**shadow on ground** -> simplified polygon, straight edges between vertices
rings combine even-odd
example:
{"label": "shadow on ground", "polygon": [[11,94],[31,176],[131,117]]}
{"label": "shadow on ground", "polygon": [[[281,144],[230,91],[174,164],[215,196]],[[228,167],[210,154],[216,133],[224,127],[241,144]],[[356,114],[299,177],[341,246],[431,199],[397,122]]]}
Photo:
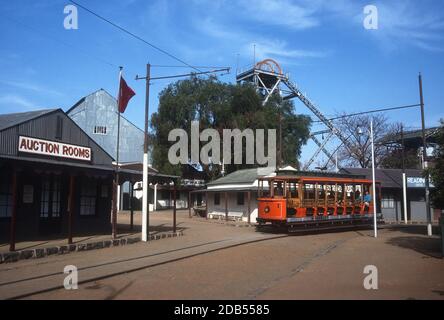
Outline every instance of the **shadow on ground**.
{"label": "shadow on ground", "polygon": [[[55,234],[34,236],[21,236],[17,237],[16,242],[32,241],[33,243],[26,247],[21,247],[20,250],[29,249],[50,244],[51,242],[58,241],[64,241],[68,234],[60,233]],[[92,230],[88,231],[78,231],[73,234],[74,239],[73,243],[75,244],[88,242],[96,238],[107,236],[111,237],[111,231],[97,230]],[[132,230],[129,224],[122,223],[117,225],[117,239],[134,236],[141,233],[141,226],[134,226]],[[166,233],[173,232],[173,226],[170,224],[161,224],[159,225],[150,226],[150,234],[155,235],[161,233]],[[0,249],[9,246],[9,238],[5,236],[0,236]],[[182,222],[176,225],[176,232],[181,232],[187,229],[181,226]]]}
{"label": "shadow on ground", "polygon": [[[383,228],[390,231],[397,231],[408,234],[423,235],[427,235],[427,226],[425,225],[384,225]],[[432,226],[432,231],[434,235],[440,235],[440,228],[437,224]]]}
{"label": "shadow on ground", "polygon": [[[129,224],[118,224],[118,228],[119,232],[127,234],[133,234],[140,233],[142,229],[142,227],[138,225],[133,226],[132,230]],[[173,232],[173,226],[170,224],[162,224],[158,225],[152,226],[149,227],[150,231],[150,234],[153,234],[169,232]],[[179,232],[186,230],[187,228],[183,227],[181,222],[176,225],[176,231]]]}
{"label": "shadow on ground", "polygon": [[399,247],[416,251],[426,256],[433,258],[441,259],[442,257],[440,238],[432,237],[431,238],[423,236],[403,236],[399,237],[395,237],[388,239],[386,243]]}

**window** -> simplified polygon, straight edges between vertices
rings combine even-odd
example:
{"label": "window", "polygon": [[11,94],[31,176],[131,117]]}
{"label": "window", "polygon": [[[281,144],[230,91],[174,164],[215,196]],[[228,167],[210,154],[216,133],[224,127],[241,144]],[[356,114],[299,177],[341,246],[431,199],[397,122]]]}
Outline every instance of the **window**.
{"label": "window", "polygon": [[237,205],[244,205],[244,193],[242,192],[238,192],[237,195]]}
{"label": "window", "polygon": [[220,193],[215,193],[214,196],[214,205],[220,205]]}
{"label": "window", "polygon": [[105,135],[107,135],[107,127],[105,126],[95,126],[94,129],[94,134]]}
{"label": "window", "polygon": [[384,209],[394,209],[395,207],[395,200],[393,195],[384,195],[381,202],[383,210]]}
{"label": "window", "polygon": [[40,217],[43,218],[48,218],[49,216],[49,207],[50,187],[50,181],[49,177],[44,177],[42,180],[41,196],[40,207]]}
{"label": "window", "polygon": [[287,185],[288,189],[288,192],[287,196],[291,198],[298,198],[298,183],[293,182],[289,182]]}
{"label": "window", "polygon": [[56,133],[55,137],[57,140],[61,140],[63,135],[63,118],[61,116],[57,116]]}
{"label": "window", "polygon": [[52,217],[60,217],[60,212],[61,202],[60,191],[61,185],[60,181],[60,177],[54,177],[53,181],[52,190]]}
{"label": "window", "polygon": [[0,218],[6,218],[11,217],[12,213],[12,187],[8,178],[9,177],[3,177],[2,175],[0,183]]}
{"label": "window", "polygon": [[59,176],[46,176],[42,178],[42,182],[40,202],[40,218],[60,218],[60,209],[61,205],[60,192],[61,185]]}
{"label": "window", "polygon": [[82,183],[80,195],[80,216],[92,216],[96,215],[96,210],[97,188],[97,181],[92,179],[83,179]]}

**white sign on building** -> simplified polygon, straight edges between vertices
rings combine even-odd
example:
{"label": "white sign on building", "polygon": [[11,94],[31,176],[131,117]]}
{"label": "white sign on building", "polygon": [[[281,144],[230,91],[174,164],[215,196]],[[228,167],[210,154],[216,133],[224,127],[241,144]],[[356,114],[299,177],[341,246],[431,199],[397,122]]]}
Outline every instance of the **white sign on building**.
{"label": "white sign on building", "polygon": [[92,151],[91,153],[91,148],[87,147],[79,146],[68,144],[45,140],[33,138],[29,137],[19,136],[19,142],[18,151],[21,152],[36,154],[49,156],[79,160],[87,161],[91,161]]}

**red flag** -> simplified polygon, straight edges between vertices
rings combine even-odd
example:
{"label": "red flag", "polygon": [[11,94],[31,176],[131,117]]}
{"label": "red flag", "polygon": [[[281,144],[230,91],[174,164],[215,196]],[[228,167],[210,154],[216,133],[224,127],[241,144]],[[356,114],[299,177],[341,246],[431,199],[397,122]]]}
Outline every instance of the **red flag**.
{"label": "red flag", "polygon": [[135,93],[127,84],[123,77],[120,77],[120,84],[118,102],[118,109],[120,113],[123,113],[126,109],[127,105],[129,101],[135,94]]}

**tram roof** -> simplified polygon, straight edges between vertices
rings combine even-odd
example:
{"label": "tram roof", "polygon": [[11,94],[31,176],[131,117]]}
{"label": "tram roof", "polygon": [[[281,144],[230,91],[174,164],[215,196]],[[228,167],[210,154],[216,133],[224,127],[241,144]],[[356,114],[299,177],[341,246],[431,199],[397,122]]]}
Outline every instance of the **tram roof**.
{"label": "tram roof", "polygon": [[310,171],[300,171],[290,174],[287,172],[278,172],[276,176],[268,177],[263,177],[259,179],[264,180],[292,180],[321,181],[343,182],[350,181],[361,182],[365,182],[369,181],[365,175],[338,173]]}
{"label": "tram roof", "polygon": [[288,173],[290,172],[283,171],[279,172],[279,170],[277,173],[277,177],[295,178],[296,177],[300,178],[305,177],[328,178],[335,178],[358,179],[366,179],[366,175],[364,174],[339,173],[330,172],[314,171],[299,171],[292,173],[294,172]]}

